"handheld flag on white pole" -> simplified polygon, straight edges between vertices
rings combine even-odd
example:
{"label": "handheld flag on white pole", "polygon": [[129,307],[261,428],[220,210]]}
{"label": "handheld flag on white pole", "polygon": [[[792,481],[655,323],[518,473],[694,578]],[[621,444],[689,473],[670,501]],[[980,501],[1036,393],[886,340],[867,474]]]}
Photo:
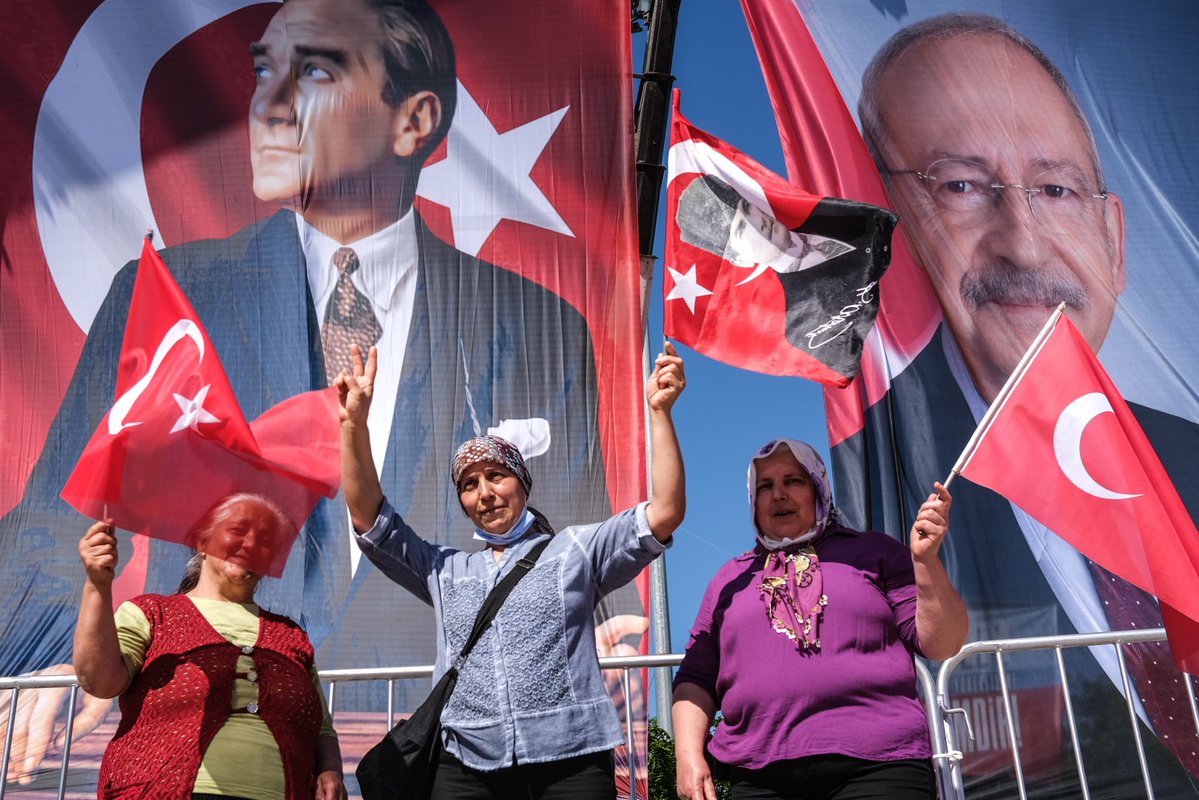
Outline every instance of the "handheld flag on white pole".
{"label": "handheld flag on white pole", "polygon": [[977,450],[979,444],[990,428],[995,418],[1024,376],[1033,360],[1038,354],[1064,312],[1065,305],[1064,301],[1056,308],[1021,359],[984,415],[943,484],[948,489],[954,478],[962,472]]}
{"label": "handheld flag on white pole", "polygon": [[1036,339],[982,421],[951,475],[959,474],[1002,495],[1074,547],[1096,565],[1158,598],[1174,662],[1184,672],[1199,673],[1199,574],[1199,532],[1133,412],[1096,357],[1090,345],[1059,308]]}

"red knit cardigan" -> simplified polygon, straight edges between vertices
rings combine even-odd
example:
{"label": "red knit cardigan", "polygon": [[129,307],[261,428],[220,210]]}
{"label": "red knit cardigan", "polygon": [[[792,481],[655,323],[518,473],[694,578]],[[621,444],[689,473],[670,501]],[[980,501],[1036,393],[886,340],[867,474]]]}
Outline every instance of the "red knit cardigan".
{"label": "red knit cardigan", "polygon": [[[318,737],[323,721],[323,709],[309,673],[314,651],[304,631],[288,618],[261,610],[258,640],[252,648],[240,648],[222,637],[184,595],[142,595],[131,601],[144,612],[151,626],[151,640],[142,668],[120,697],[121,721],[102,759],[97,798],[134,798],[176,800],[190,796],[204,753],[231,713],[258,713],[276,740],[284,768],[287,800],[310,800],[315,791],[314,772]],[[232,696],[239,655],[251,655],[259,687],[259,701],[247,709],[232,710]]]}

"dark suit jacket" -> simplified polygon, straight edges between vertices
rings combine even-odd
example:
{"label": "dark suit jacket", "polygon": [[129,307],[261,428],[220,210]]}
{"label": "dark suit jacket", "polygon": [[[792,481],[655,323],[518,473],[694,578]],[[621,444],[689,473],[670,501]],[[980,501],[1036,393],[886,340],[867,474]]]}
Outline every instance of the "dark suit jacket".
{"label": "dark suit jacket", "polygon": [[[458,252],[429,233],[418,219],[419,263],[414,308],[383,476],[384,491],[413,527],[433,541],[469,548],[472,527],[459,506],[450,479],[450,458],[458,442],[475,434],[467,403],[468,391],[482,429],[506,419],[540,417],[551,423],[550,452],[529,461],[535,484],[530,499],[556,526],[602,519],[610,512],[597,426],[598,390],[590,336],[583,317],[556,295],[515,274]],[[87,440],[114,400],[117,365],[137,266],[134,261],[118,274],[94,322],[76,371],[21,503],[0,522],[0,562],[6,573],[0,598],[7,613],[0,636],[0,667],[7,675],[69,660],[82,573],[75,545],[88,523],[57,497]],[[252,419],[281,400],[324,384],[323,352],[294,216],[285,210],[226,239],[200,241],[166,249],[162,255],[209,333],[247,418]],[[435,653],[431,611],[384,578],[363,558],[354,581],[350,581],[348,521],[343,502],[322,502],[296,543],[281,581],[265,580],[258,590],[260,604],[301,621],[319,647],[322,668],[432,663]],[[187,552],[182,547],[153,541],[147,590],[169,592],[177,584]]]}

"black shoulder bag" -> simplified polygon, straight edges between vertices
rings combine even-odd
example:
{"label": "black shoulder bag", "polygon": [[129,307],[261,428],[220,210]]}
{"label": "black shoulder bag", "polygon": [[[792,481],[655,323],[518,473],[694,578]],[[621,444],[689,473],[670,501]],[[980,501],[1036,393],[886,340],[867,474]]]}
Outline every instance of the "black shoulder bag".
{"label": "black shoulder bag", "polygon": [[532,549],[489,593],[477,615],[470,635],[454,663],[439,680],[424,703],[409,718],[398,723],[362,759],[355,772],[364,800],[422,799],[430,797],[440,751],[441,713],[457,682],[459,669],[494,618],[514,587],[534,565],[550,540],[546,540]]}

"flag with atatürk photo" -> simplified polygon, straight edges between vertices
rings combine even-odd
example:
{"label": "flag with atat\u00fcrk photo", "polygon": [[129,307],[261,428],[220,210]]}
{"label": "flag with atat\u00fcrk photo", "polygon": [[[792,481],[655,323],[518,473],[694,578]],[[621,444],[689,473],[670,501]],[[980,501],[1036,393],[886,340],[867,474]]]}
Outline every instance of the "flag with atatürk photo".
{"label": "flag with atat\u00fcrk photo", "polygon": [[[250,424],[244,417],[222,365],[198,317],[147,238],[140,261],[118,371],[116,401],[95,432],[62,491],[62,497],[87,518],[111,518],[118,526],[150,537],[196,546],[189,538],[193,525],[219,502],[237,493],[264,496],[293,523],[270,547],[257,548],[246,568],[278,578],[297,534],[321,496],[334,497],[340,484],[340,442],[336,388],[302,393],[275,405]],[[208,553],[225,559],[229,554],[213,547],[236,547],[236,543],[210,543]]]}
{"label": "flag with atat\u00fcrk photo", "polygon": [[1158,598],[1175,664],[1184,672],[1199,672],[1199,533],[1141,426],[1083,337],[1068,318],[1055,316],[1002,390],[954,470],[1010,499],[1101,567]]}
{"label": "flag with atat\u00fcrk photo", "polygon": [[665,334],[723,363],[765,373],[805,377],[831,386],[845,386],[858,371],[864,341],[878,314],[880,281],[890,261],[891,239],[897,218],[887,210],[858,202],[809,194],[792,185],[726,143],[692,126],[681,114],[676,89],[669,160],[668,209],[665,292]]}

